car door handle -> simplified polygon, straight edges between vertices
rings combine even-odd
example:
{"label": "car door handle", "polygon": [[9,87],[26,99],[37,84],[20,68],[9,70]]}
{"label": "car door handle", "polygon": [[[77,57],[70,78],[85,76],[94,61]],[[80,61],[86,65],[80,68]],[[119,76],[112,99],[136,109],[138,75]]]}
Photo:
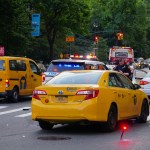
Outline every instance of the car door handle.
{"label": "car door handle", "polygon": [[34,77],[32,74],[31,77]]}
{"label": "car door handle", "polygon": [[113,93],[118,93],[115,91],[113,91]]}

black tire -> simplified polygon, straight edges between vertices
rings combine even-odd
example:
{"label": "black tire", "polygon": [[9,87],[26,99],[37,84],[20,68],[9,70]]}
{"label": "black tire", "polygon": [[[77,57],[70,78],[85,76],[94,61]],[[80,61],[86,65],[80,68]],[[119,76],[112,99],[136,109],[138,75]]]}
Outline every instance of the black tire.
{"label": "black tire", "polygon": [[106,130],[109,131],[114,131],[116,129],[117,125],[117,110],[115,106],[113,105],[111,105],[108,115],[108,117],[106,125]]}
{"label": "black tire", "polygon": [[138,119],[139,122],[142,123],[146,123],[147,122],[147,118],[149,114],[149,107],[147,102],[145,101],[143,101],[141,108],[141,113]]}
{"label": "black tire", "polygon": [[14,103],[18,102],[19,98],[19,91],[17,87],[14,87],[12,91],[12,93],[8,98],[8,102],[13,102]]}
{"label": "black tire", "polygon": [[39,126],[44,130],[51,130],[52,129],[54,125],[47,121],[39,121]]}

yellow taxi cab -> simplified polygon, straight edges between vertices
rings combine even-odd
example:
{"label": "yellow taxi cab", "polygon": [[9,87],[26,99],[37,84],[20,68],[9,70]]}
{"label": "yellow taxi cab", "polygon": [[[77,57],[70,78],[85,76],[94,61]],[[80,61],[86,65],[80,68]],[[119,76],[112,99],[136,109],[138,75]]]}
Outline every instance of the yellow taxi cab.
{"label": "yellow taxi cab", "polygon": [[8,98],[6,99],[13,102],[17,102],[18,101],[20,96],[23,96],[32,95],[34,88],[42,84],[42,81],[41,72],[36,63],[32,59],[21,57],[2,56],[0,56],[0,97],[3,98]]}
{"label": "yellow taxi cab", "polygon": [[39,126],[43,129],[47,130],[52,128],[56,124],[67,124],[76,122],[77,123],[104,123],[107,128],[107,130],[112,131],[116,129],[117,121],[122,120],[130,119],[134,118],[141,122],[145,123],[149,114],[148,98],[144,92],[140,90],[138,85],[133,83],[124,75],[118,72],[109,70],[82,70],[77,71],[65,71],[54,77],[50,80],[44,85],[35,88],[33,92],[32,99],[32,119],[39,122]]}

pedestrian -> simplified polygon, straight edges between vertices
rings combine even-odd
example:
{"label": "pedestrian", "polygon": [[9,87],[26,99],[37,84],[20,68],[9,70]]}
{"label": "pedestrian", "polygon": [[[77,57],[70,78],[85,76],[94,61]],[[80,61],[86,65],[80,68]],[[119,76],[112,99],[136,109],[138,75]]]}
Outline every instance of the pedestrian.
{"label": "pedestrian", "polygon": [[124,60],[119,60],[119,64],[114,68],[114,70],[122,73],[127,76],[131,81],[132,79],[132,75],[131,71],[129,67]]}

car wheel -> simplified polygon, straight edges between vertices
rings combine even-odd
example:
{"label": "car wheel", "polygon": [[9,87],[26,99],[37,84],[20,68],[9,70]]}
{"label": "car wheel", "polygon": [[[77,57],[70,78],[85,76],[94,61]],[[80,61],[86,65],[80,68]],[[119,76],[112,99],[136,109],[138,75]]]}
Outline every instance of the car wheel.
{"label": "car wheel", "polygon": [[106,125],[106,129],[109,131],[114,131],[116,129],[117,123],[117,110],[115,106],[113,105],[111,105],[108,115],[108,119]]}
{"label": "car wheel", "polygon": [[12,91],[11,97],[10,95],[8,98],[8,102],[13,102],[14,103],[18,102],[19,98],[19,92],[18,88],[14,87]]}
{"label": "car wheel", "polygon": [[52,129],[54,125],[47,121],[39,121],[39,126],[44,130],[51,130]]}
{"label": "car wheel", "polygon": [[139,122],[142,123],[146,123],[149,112],[149,107],[146,101],[143,101],[141,109],[141,113],[138,119]]}

